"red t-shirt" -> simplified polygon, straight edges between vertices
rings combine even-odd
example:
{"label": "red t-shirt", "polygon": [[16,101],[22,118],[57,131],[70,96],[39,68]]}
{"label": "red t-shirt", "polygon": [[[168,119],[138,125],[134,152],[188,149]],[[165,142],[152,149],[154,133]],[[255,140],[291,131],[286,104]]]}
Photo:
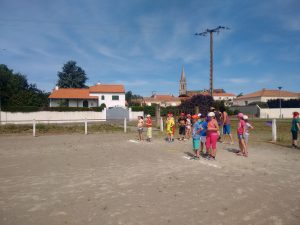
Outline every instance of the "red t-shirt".
{"label": "red t-shirt", "polygon": [[152,122],[151,118],[147,118],[146,123],[147,128],[148,127],[152,127]]}

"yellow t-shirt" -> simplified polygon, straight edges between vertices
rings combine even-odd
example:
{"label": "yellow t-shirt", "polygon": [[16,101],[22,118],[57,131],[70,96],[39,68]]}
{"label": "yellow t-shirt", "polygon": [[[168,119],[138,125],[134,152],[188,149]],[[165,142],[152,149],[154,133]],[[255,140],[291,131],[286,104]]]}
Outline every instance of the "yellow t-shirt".
{"label": "yellow t-shirt", "polygon": [[171,119],[167,119],[167,124],[166,122],[167,128],[167,133],[173,133],[173,129],[172,128],[174,127],[175,123],[174,118],[169,118]]}

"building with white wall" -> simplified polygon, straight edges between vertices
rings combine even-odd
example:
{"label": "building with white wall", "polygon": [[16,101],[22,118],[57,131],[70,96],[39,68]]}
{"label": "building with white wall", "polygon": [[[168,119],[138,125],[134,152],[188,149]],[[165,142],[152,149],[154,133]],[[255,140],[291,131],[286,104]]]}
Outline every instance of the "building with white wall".
{"label": "building with white wall", "polygon": [[125,90],[124,85],[106,84],[99,84],[86,88],[60,88],[56,87],[53,91],[49,97],[50,103],[50,107],[66,106],[67,107],[95,107],[100,106],[104,103],[107,108],[112,107],[125,107]]}
{"label": "building with white wall", "polygon": [[181,103],[181,98],[173,96],[174,95],[158,95],[156,94],[149,97],[144,98],[143,104],[149,106],[153,105],[151,104],[156,104],[162,106],[162,107],[171,106],[179,106]]}
{"label": "building with white wall", "polygon": [[267,89],[264,89],[248,94],[238,97],[233,100],[233,105],[240,106],[244,106],[254,102],[267,102],[268,100],[279,99],[286,100],[293,99],[297,99],[299,98],[299,94],[297,93],[281,90],[273,90]]}

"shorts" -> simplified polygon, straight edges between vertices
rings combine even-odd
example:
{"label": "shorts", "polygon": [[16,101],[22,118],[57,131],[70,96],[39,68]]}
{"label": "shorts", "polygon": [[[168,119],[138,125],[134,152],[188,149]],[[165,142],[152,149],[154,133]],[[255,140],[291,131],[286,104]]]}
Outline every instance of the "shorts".
{"label": "shorts", "polygon": [[247,144],[248,144],[249,137],[249,133],[245,133],[244,137],[246,145]]}
{"label": "shorts", "polygon": [[296,131],[291,131],[292,133],[292,138],[293,140],[297,140],[298,138],[298,132]]}
{"label": "shorts", "polygon": [[201,142],[204,143],[206,142],[206,136],[201,136],[200,139]]}
{"label": "shorts", "polygon": [[200,146],[200,140],[198,139],[193,139],[193,150],[195,151],[199,150]]}
{"label": "shorts", "polygon": [[230,134],[231,133],[231,129],[229,128],[231,128],[230,124],[225,124],[227,125],[223,125],[223,134]]}
{"label": "shorts", "polygon": [[242,134],[237,134],[238,139],[240,140],[245,139],[244,135]]}
{"label": "shorts", "polygon": [[138,128],[138,132],[140,135],[143,131],[143,128]]}
{"label": "shorts", "polygon": [[148,127],[147,130],[147,138],[150,138],[151,140],[152,136],[152,127]]}
{"label": "shorts", "polygon": [[185,135],[185,126],[180,126],[179,129],[179,135]]}

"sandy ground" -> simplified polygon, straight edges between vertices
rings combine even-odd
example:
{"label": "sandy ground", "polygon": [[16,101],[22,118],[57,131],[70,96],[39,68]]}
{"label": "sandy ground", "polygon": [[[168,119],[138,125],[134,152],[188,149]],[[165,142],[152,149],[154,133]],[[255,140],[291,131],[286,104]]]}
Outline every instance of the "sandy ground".
{"label": "sandy ground", "polygon": [[217,160],[213,162],[202,159],[198,161],[188,159],[191,152],[191,141],[168,143],[158,138],[151,143],[136,143],[134,134],[117,134],[67,135],[53,135],[36,137],[26,136],[0,136],[0,225],[60,225],[64,224],[81,225],[91,224],[134,225],[161,225],[228,224],[232,225],[249,224],[300,225],[300,151],[262,143],[252,143],[249,158],[236,156],[233,152],[237,145],[218,144]]}

